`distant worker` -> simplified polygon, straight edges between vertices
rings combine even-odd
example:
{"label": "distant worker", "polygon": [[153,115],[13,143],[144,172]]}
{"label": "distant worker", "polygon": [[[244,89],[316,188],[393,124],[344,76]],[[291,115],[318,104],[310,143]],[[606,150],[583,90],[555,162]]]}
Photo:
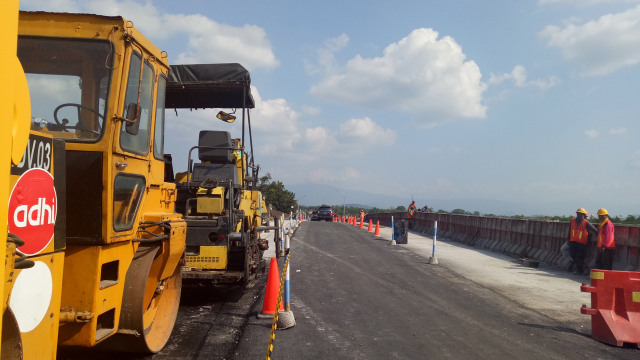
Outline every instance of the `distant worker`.
{"label": "distant worker", "polygon": [[428,205],[425,205],[421,210],[422,212],[429,213],[429,209]]}
{"label": "distant worker", "polygon": [[360,223],[364,223],[364,220],[365,214],[364,210],[361,209],[360,214]]}
{"label": "distant worker", "polygon": [[584,263],[588,241],[592,235],[597,235],[598,231],[587,219],[588,213],[583,207],[576,210],[576,217],[572,218],[570,222],[569,237],[569,251],[572,262],[569,268],[569,272],[574,266],[574,274],[584,274],[589,270],[585,268]]}
{"label": "distant worker", "polygon": [[415,201],[412,201],[407,210],[407,217],[409,220],[409,229],[412,229],[413,227],[413,221],[412,219],[417,209],[417,206],[415,205]]}
{"label": "distant worker", "polygon": [[596,266],[600,269],[605,270],[612,270],[612,265],[613,265],[615,249],[614,230],[614,226],[609,217],[608,211],[602,207],[597,213],[600,220],[598,235]]}

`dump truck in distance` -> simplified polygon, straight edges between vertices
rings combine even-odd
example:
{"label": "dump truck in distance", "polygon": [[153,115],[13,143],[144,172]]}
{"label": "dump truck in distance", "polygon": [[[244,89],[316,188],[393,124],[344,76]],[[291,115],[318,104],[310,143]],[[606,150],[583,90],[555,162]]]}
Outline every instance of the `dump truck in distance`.
{"label": "dump truck in distance", "polygon": [[63,13],[19,12],[17,53],[24,70],[31,95],[31,129],[23,160],[11,167],[8,224],[10,236],[17,243],[16,270],[6,276],[5,289],[9,304],[3,315],[2,359],[55,359],[58,346],[103,348],[128,352],[158,352],[164,347],[171,333],[177,314],[181,290],[180,270],[185,246],[186,224],[180,214],[175,213],[176,185],[165,181],[164,142],[164,102],[169,65],[166,56],[122,17]]}

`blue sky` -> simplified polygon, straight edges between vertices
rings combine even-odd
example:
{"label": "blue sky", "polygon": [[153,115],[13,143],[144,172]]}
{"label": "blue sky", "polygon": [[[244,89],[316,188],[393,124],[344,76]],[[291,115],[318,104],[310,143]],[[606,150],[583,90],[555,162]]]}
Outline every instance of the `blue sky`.
{"label": "blue sky", "polygon": [[[161,49],[167,51],[172,64],[189,63],[241,62],[251,72],[257,106],[252,113],[256,159],[264,172],[287,185],[310,183],[327,184],[345,190],[357,190],[406,198],[413,196],[418,203],[440,208],[445,199],[496,200],[518,204],[517,213],[571,214],[580,206],[592,213],[602,206],[614,215],[638,214],[640,159],[640,0],[428,1],[216,1],[21,0],[21,9],[123,15]],[[185,166],[187,149],[196,143],[199,129],[222,129],[226,124],[212,121],[214,110],[168,112],[167,152],[171,152],[179,168]],[[342,203],[343,196],[335,191],[328,203]],[[238,124],[226,127],[239,137]]]}

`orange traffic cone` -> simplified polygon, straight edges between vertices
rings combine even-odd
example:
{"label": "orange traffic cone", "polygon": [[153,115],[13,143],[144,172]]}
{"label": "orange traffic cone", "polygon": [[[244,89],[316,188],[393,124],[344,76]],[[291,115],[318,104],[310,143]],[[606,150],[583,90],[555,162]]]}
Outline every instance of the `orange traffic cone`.
{"label": "orange traffic cone", "polygon": [[366,230],[370,233],[373,232],[372,225],[372,220],[370,219],[368,225],[368,229]]}
{"label": "orange traffic cone", "polygon": [[[263,304],[263,307],[260,315],[262,315],[265,317],[273,317],[275,313],[277,300],[279,295],[280,285],[279,272],[276,258],[272,256],[269,270],[268,277]],[[279,311],[284,311],[283,301],[280,301]]]}
{"label": "orange traffic cone", "polygon": [[379,237],[380,237],[380,231],[379,224],[379,220],[377,220],[376,222],[375,233],[374,231],[374,236]]}
{"label": "orange traffic cone", "polygon": [[364,219],[361,217],[360,216],[359,228],[362,229],[364,228]]}

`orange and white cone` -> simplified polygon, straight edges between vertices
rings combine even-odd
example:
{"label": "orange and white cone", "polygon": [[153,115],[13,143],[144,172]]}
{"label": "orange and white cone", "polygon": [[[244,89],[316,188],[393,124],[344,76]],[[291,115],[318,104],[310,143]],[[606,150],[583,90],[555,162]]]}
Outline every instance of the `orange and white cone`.
{"label": "orange and white cone", "polygon": [[[272,318],[275,314],[277,301],[280,290],[280,285],[279,272],[276,258],[272,257],[271,259],[264,299],[262,308],[261,313],[258,314],[258,317],[263,318]],[[284,311],[283,301],[280,301],[279,311]]]}

